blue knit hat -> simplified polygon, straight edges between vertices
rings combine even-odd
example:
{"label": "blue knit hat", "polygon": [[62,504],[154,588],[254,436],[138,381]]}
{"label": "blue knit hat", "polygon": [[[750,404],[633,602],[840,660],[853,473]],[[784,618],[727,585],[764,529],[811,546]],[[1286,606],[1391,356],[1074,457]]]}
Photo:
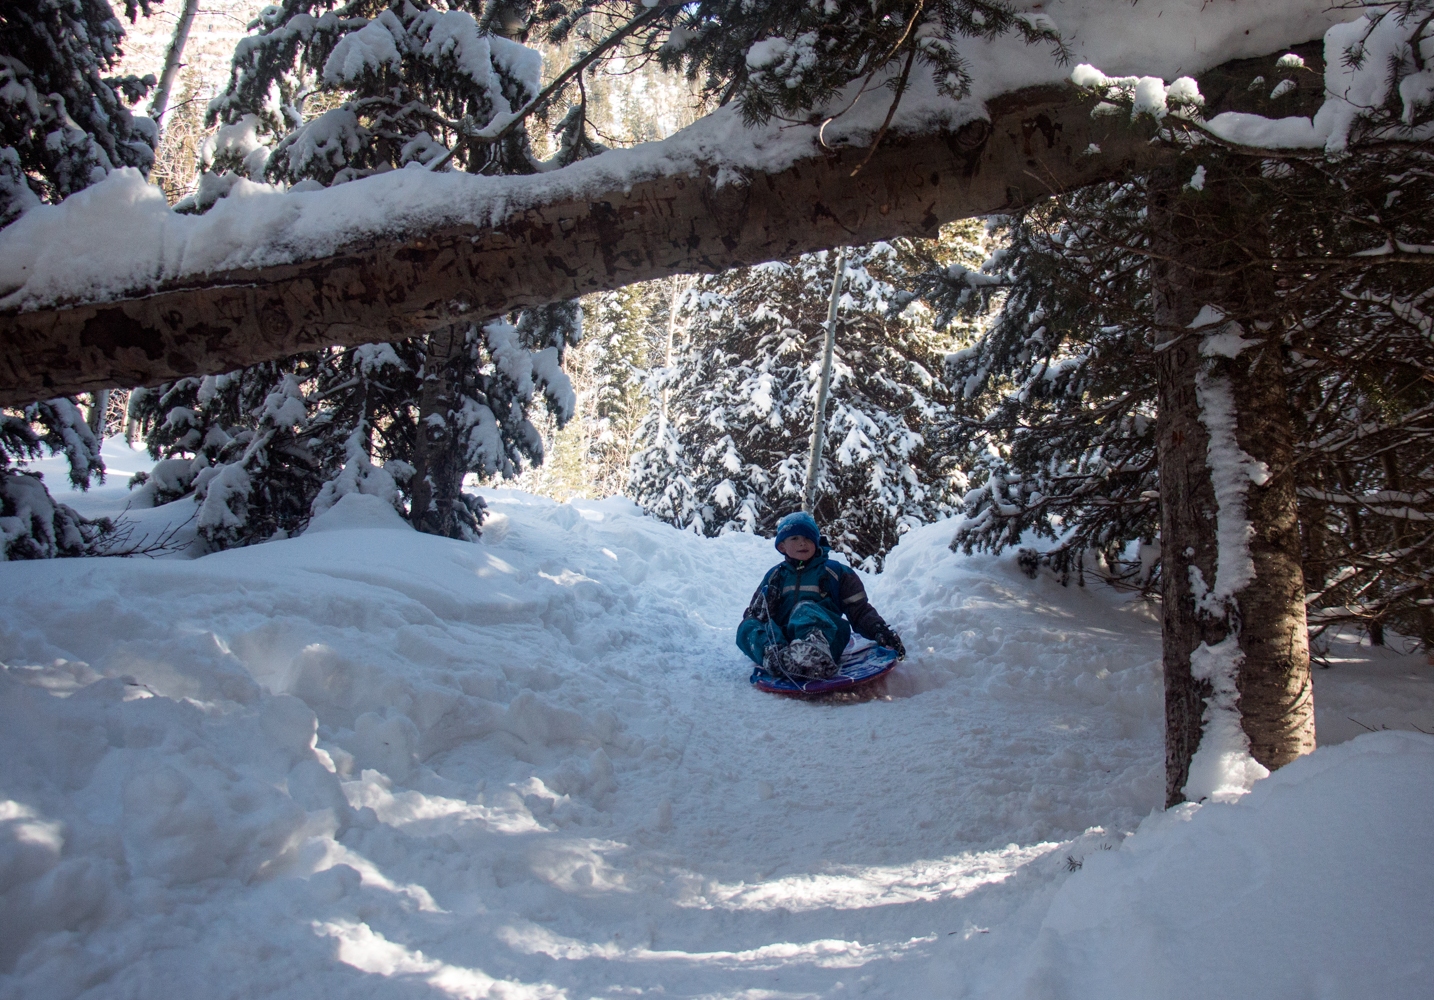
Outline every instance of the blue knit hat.
{"label": "blue knit hat", "polygon": [[808,538],[815,544],[820,545],[821,535],[817,524],[810,514],[803,511],[797,511],[782,518],[778,523],[775,543],[778,547],[786,540],[794,536],[800,536]]}

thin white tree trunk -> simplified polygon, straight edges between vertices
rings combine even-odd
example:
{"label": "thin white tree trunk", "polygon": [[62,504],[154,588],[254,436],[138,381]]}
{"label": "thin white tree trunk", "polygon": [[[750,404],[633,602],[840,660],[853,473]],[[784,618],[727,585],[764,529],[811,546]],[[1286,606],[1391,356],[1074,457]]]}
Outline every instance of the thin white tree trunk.
{"label": "thin white tree trunk", "polygon": [[827,404],[833,359],[837,308],[845,275],[846,251],[844,246],[838,253],[829,304],[821,374],[817,401],[814,413],[812,443],[808,466],[803,509],[810,513],[814,512],[818,471],[823,444]]}
{"label": "thin white tree trunk", "polygon": [[161,76],[149,108],[149,116],[162,131],[163,119],[182,58],[184,48],[198,9],[198,0],[186,0],[181,10],[166,56]]}
{"label": "thin white tree trunk", "polygon": [[[691,285],[693,279],[689,276],[675,276],[672,280],[672,285],[665,337],[664,368],[670,369],[672,364],[679,301],[681,297]],[[668,416],[669,389],[664,385],[660,397],[660,428],[665,428]]]}

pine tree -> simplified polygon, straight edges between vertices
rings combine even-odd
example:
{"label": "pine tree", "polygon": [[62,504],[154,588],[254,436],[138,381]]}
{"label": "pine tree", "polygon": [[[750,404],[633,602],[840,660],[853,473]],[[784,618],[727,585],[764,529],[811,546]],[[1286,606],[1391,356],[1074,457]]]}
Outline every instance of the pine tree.
{"label": "pine tree", "polygon": [[224,548],[295,534],[349,491],[378,496],[409,515],[419,501],[450,537],[476,537],[482,517],[482,499],[460,491],[465,474],[515,476],[525,462],[542,462],[544,441],[527,416],[536,394],[544,394],[550,413],[571,414],[572,388],[560,367],[558,347],[545,338],[562,337],[565,346],[581,333],[574,311],[562,304],[527,325],[500,320],[456,332],[457,347],[447,350],[450,399],[441,404],[450,417],[432,431],[446,435],[446,447],[432,449],[446,464],[419,466],[420,408],[429,339],[308,353],[218,376],[184,380],[132,394],[131,410],[159,463],[145,484],[150,503],[163,503],[191,494],[199,505],[199,533],[209,548]]}
{"label": "pine tree", "polygon": [[1087,567],[1146,588],[1159,585],[1156,562],[1159,509],[1155,446],[1155,377],[1151,345],[1149,273],[1141,253],[1145,193],[1138,183],[1098,186],[1037,206],[1012,222],[1006,244],[979,270],[951,268],[921,276],[913,290],[938,310],[938,324],[1000,304],[996,319],[972,346],[948,358],[947,376],[959,393],[962,419],[953,440],[972,484],[962,503],[966,514],[952,547],[994,550],[1044,536],[1057,544],[1042,551],[1028,547],[1021,556],[1030,573],[1045,562],[1065,581],[1083,578]]}
{"label": "pine tree", "polygon": [[42,453],[65,454],[69,464],[69,479],[72,485],[85,490],[94,476],[103,481],[104,467],[100,457],[100,444],[82,413],[72,400],[63,397],[29,405],[19,412],[0,412],[0,561],[88,555],[114,531],[109,519],[88,520],[66,505],[54,501],[39,475],[19,467],[26,460],[40,457]]}
{"label": "pine tree", "polygon": [[[1010,242],[983,271],[923,275],[916,289],[946,319],[1004,296],[1005,308],[973,349],[952,356],[952,377],[964,391],[962,445],[974,484],[957,545],[998,550],[1032,534],[1058,540],[1054,546],[1022,555],[1031,570],[1044,561],[1066,578],[1086,567],[1158,589],[1158,478],[1154,432],[1156,383],[1146,178],[1095,187],[1035,207],[1012,224]],[[1429,148],[1422,144],[1375,147],[1331,163],[1295,157],[1261,179],[1260,213],[1268,215],[1287,345],[1284,372],[1297,439],[1296,477],[1311,623],[1318,630],[1354,621],[1379,639],[1386,621],[1429,645],[1429,622],[1418,604],[1433,578],[1429,535],[1418,530],[1430,499],[1431,468],[1421,443],[1429,421],[1426,373],[1434,369],[1421,305],[1429,290],[1418,263],[1367,255],[1373,242],[1417,246],[1431,238],[1416,207],[1429,173]],[[1206,167],[1191,163],[1188,176],[1204,178]]]}
{"label": "pine tree", "polygon": [[131,488],[144,487],[143,502],[162,504],[190,494],[197,504],[197,532],[210,549],[220,549],[297,533],[307,523],[310,505],[324,478],[315,445],[315,430],[304,385],[315,380],[323,355],[311,353],[222,375],[185,379],[150,390],[136,390],[131,396],[131,413],[147,439],[150,454],[160,460],[149,474],[134,477]]}
{"label": "pine tree", "polygon": [[[56,202],[102,178],[116,167],[136,167],[145,172],[153,162],[157,133],[152,120],[132,114],[127,106],[139,101],[155,83],[153,76],[105,77],[122,55],[123,27],[107,0],[76,0],[60,4],[37,0],[11,0],[0,14],[0,89],[4,89],[7,113],[0,117],[0,226],[8,225],[24,210],[41,202]],[[133,22],[140,13],[151,15],[148,0],[125,0],[125,15]]]}
{"label": "pine tree", "polygon": [[595,475],[599,495],[621,492],[626,484],[639,428],[648,411],[650,402],[643,388],[654,336],[651,294],[648,286],[636,285],[594,297],[592,311],[595,320],[589,330],[595,355],[593,417],[595,425],[590,460],[596,467]]}
{"label": "pine tree", "polygon": [[[235,384],[262,383],[263,391],[239,404],[211,394],[195,408],[200,426],[215,422],[231,437],[253,429],[264,440],[280,440],[294,461],[266,462],[260,454],[269,444],[204,456],[211,462],[242,462],[247,472],[229,474],[226,507],[257,515],[251,523],[201,531],[213,546],[238,544],[296,530],[349,491],[371,492],[396,505],[422,530],[454,537],[475,537],[482,518],[482,500],[461,491],[466,474],[514,476],[524,462],[542,462],[543,440],[529,421],[529,407],[539,393],[560,425],[571,415],[574,399],[560,360],[582,333],[576,304],[557,303],[483,325],[459,324],[412,342],[377,348],[326,351],[240,372]],[[475,10],[399,2],[387,6],[351,5],[315,19],[328,4],[308,2],[268,9],[236,53],[229,88],[210,104],[209,115],[225,122],[203,151],[205,171],[194,193],[176,208],[203,212],[243,178],[266,179],[298,189],[346,183],[377,172],[408,166],[510,173],[541,169],[520,127],[493,144],[475,141],[484,128],[502,129],[539,91],[541,60],[538,53],[513,40],[485,32]],[[302,401],[304,416],[274,439],[259,431],[267,418],[262,400],[273,392]],[[178,382],[143,400],[150,425],[163,429],[174,390],[199,391]],[[582,140],[583,121],[563,123],[567,140],[554,162],[564,162],[595,148]],[[151,445],[167,455],[184,453],[183,436],[160,436]],[[265,513],[283,495],[281,523]],[[296,397],[290,381],[299,368],[305,372]],[[196,490],[214,480],[195,475]]]}
{"label": "pine tree", "polygon": [[[0,227],[7,226],[32,206],[55,202],[98,181],[115,168],[135,166],[146,173],[153,161],[156,133],[151,120],[131,113],[127,106],[143,98],[154,77],[106,77],[122,55],[123,27],[107,0],[76,0],[62,5],[35,0],[13,0],[0,11],[0,88],[7,112],[0,116]],[[39,476],[23,470],[24,463],[47,452],[67,455],[71,484],[86,489],[93,477],[103,478],[100,443],[72,397],[61,397],[0,413],[0,560],[85,555],[113,529],[107,521],[88,521],[50,496]],[[150,13],[149,3],[128,0],[124,9],[130,20]]]}
{"label": "pine tree", "polygon": [[507,5],[523,13],[530,30],[543,29],[551,42],[563,42],[581,24],[599,23],[598,38],[625,31],[637,58],[655,58],[664,68],[679,69],[700,86],[704,96],[723,105],[736,98],[747,121],[765,121],[775,116],[809,120],[819,106],[856,80],[868,87],[885,82],[899,102],[913,72],[927,72],[941,93],[958,98],[966,95],[972,78],[960,51],[960,40],[1014,33],[1029,43],[1045,43],[1064,56],[1054,25],[1044,16],[1018,13],[1005,3],[976,0],[933,0],[917,5],[889,0],[829,0],[819,4],[801,0],[769,0],[758,5],[747,0],[699,0],[683,4],[655,4],[634,15],[634,5],[616,0],[554,0],[548,4],[518,3]]}
{"label": "pine tree", "polygon": [[[1031,526],[1067,543],[1048,556],[1068,559],[1093,546],[1118,554],[1135,536],[1150,542],[1150,502],[1158,498],[1167,699],[1167,799],[1212,793],[1213,760],[1246,753],[1274,768],[1313,746],[1304,614],[1312,579],[1316,617],[1332,601],[1330,620],[1400,613],[1416,635],[1427,634],[1430,534],[1418,529],[1429,500],[1427,448],[1411,447],[1427,428],[1428,347],[1414,342],[1429,282],[1416,258],[1399,259],[1400,248],[1424,245],[1431,239],[1420,205],[1429,173],[1426,143],[1351,145],[1339,160],[1285,159],[1188,143],[1188,128],[1175,118],[1156,128],[1167,141],[1185,131],[1187,155],[1176,167],[1038,209],[1020,219],[1012,250],[984,274],[928,277],[923,291],[948,308],[1008,285],[1005,313],[978,349],[957,360],[957,373],[991,408],[974,441],[997,446],[971,496],[964,543],[1000,548]],[[1429,111],[1416,104],[1375,113],[1365,135],[1387,136]],[[1248,540],[1237,543],[1230,532],[1248,523]],[[1359,539],[1342,555],[1334,538]]]}
{"label": "pine tree", "polygon": [[[656,392],[669,391],[668,415],[649,414],[641,434],[645,448],[633,459],[633,495],[653,515],[711,537],[737,530],[771,535],[780,516],[801,506],[834,255],[823,253],[700,279],[689,294],[690,342],[675,367],[653,385]],[[879,569],[884,556],[908,527],[950,514],[959,472],[942,454],[941,437],[947,432],[950,393],[938,378],[945,341],[916,318],[890,316],[900,281],[931,263],[937,247],[913,240],[861,248],[849,260],[815,514],[835,548],[871,569]]]}

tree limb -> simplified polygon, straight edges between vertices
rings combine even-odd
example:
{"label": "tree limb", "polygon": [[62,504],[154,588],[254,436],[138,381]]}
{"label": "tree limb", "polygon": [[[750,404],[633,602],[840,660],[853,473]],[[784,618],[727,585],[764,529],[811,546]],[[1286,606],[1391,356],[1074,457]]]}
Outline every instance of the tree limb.
{"label": "tree limb", "polygon": [[[855,179],[850,171],[867,153],[866,143],[823,151],[812,136],[812,154],[781,171],[751,172],[736,183],[718,158],[678,174],[611,188],[567,189],[551,203],[515,209],[496,226],[456,225],[343,248],[328,258],[189,276],[115,295],[108,300],[0,314],[0,406],[100,388],[154,385],[180,377],[216,373],[325,346],[397,341],[455,322],[482,321],[519,309],[674,274],[717,271],[829,248],[902,236],[935,236],[942,224],[956,219],[1019,210],[1042,197],[1146,170],[1176,153],[1110,116],[1091,117],[1090,98],[1068,85],[1049,85],[1000,95],[987,103],[987,116],[944,131],[887,135]],[[1227,64],[1211,72],[1259,72],[1288,48],[1266,58]]]}

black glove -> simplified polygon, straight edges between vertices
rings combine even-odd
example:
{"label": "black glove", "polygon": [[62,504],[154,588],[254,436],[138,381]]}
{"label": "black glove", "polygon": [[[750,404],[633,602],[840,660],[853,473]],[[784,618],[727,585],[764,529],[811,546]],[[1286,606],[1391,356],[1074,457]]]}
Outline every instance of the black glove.
{"label": "black glove", "polygon": [[893,649],[898,653],[898,657],[904,659],[906,651],[899,636],[889,626],[883,625],[877,630],[875,638],[880,645]]}

